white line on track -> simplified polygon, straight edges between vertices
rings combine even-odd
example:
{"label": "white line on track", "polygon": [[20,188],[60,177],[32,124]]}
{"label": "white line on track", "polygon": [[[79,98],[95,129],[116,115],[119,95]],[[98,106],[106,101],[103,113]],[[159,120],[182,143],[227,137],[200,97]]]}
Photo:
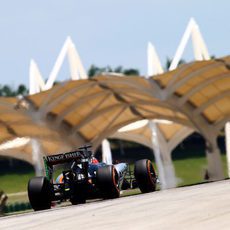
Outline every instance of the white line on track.
{"label": "white line on track", "polygon": [[22,196],[27,195],[27,192],[19,192],[17,193],[12,193],[6,195],[9,197]]}

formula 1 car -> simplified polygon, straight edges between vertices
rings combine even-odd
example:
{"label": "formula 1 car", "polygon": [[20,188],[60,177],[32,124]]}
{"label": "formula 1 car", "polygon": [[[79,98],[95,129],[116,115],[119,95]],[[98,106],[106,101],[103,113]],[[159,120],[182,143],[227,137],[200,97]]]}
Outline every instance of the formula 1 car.
{"label": "formula 1 car", "polygon": [[[144,159],[136,162],[134,168],[134,174],[130,172],[128,165],[125,163],[121,163],[110,165],[102,162],[100,163],[94,158],[91,149],[90,151],[91,145],[86,145],[79,148],[75,151],[63,153],[55,155],[46,156],[43,158],[46,172],[46,176],[36,177],[29,180],[28,185],[28,195],[31,206],[35,211],[39,210],[48,209],[51,207],[51,203],[55,201],[60,202],[69,200],[74,205],[84,203],[89,199],[95,199],[97,198],[108,199],[119,198],[121,189],[125,189],[139,187],[142,193],[154,192],[156,188],[157,177],[153,166],[150,160]],[[55,181],[54,174],[54,166],[58,165],[63,164],[69,166],[67,170],[63,170]]]}

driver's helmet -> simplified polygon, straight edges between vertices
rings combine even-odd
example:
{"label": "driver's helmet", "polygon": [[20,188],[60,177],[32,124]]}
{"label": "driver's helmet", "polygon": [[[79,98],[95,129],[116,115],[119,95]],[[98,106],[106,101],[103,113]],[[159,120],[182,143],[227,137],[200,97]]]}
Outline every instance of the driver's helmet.
{"label": "driver's helmet", "polygon": [[90,163],[93,164],[98,164],[100,162],[94,157],[92,157]]}

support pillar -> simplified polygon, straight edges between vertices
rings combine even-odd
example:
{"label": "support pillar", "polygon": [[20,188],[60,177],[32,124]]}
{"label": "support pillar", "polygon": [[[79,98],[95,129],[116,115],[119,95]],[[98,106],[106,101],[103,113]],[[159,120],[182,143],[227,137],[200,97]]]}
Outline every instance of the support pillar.
{"label": "support pillar", "polygon": [[31,140],[32,152],[32,158],[35,171],[35,175],[37,176],[41,176],[44,175],[44,169],[42,157],[42,150],[40,144],[37,139],[33,139]]}
{"label": "support pillar", "polygon": [[226,142],[225,140],[226,146],[226,151],[227,161],[228,177],[230,177],[230,122],[228,122],[227,124],[226,122],[225,129],[225,134]]}
{"label": "support pillar", "polygon": [[220,180],[224,179],[224,175],[222,163],[221,158],[220,151],[217,144],[217,137],[216,137],[211,140],[207,140],[206,143],[206,155],[208,163],[208,169],[207,169],[209,180],[212,181]]}
{"label": "support pillar", "polygon": [[158,141],[157,129],[156,125],[153,121],[149,121],[149,125],[151,130],[151,137],[154,153],[156,163],[159,174],[159,178],[161,186],[161,190],[166,189],[166,182],[164,169],[163,164],[160,153],[159,140]]}
{"label": "support pillar", "polygon": [[159,131],[157,125],[157,124],[152,121],[149,121],[149,126],[151,130],[152,136],[152,142],[156,163],[158,170],[159,174],[159,178],[161,185],[161,190],[176,187],[176,179],[174,167],[172,162],[171,155],[169,150],[167,151],[167,145],[166,141],[163,145],[163,143],[160,144],[159,137]]}
{"label": "support pillar", "polygon": [[106,163],[111,165],[112,163],[112,155],[110,146],[109,141],[105,139],[105,140],[102,141],[102,162]]}
{"label": "support pillar", "polygon": [[171,188],[175,188],[177,185],[177,179],[175,173],[175,171],[173,163],[171,156],[171,151],[165,148],[161,152],[163,163],[164,170],[165,174],[166,185],[166,189]]}

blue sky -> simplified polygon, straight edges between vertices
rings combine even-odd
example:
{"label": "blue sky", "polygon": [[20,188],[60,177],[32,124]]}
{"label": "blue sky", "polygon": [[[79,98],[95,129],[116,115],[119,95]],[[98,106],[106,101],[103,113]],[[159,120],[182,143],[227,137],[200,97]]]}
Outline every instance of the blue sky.
{"label": "blue sky", "polygon": [[[71,36],[80,55],[86,70],[92,64],[102,67],[109,65],[113,67],[121,65],[127,68],[138,68],[142,75],[146,73],[147,64],[146,57],[147,42],[151,41],[155,46],[162,62],[165,63],[167,57],[173,57],[182,35],[190,17],[194,17],[198,24],[208,47],[210,54],[220,57],[230,54],[230,1],[224,0],[215,1],[207,0],[195,0],[191,1],[177,0],[87,0],[82,1],[78,0],[43,0],[35,1],[23,0],[17,1],[10,0],[6,1],[0,0],[1,5],[0,10],[0,84],[8,84],[14,87],[21,83],[28,85],[29,79],[29,63],[31,58],[35,59],[44,77],[47,78],[54,64],[56,58],[67,36]],[[68,69],[66,63],[60,74],[59,80],[69,77]],[[185,53],[185,59],[192,60],[191,45]]]}

